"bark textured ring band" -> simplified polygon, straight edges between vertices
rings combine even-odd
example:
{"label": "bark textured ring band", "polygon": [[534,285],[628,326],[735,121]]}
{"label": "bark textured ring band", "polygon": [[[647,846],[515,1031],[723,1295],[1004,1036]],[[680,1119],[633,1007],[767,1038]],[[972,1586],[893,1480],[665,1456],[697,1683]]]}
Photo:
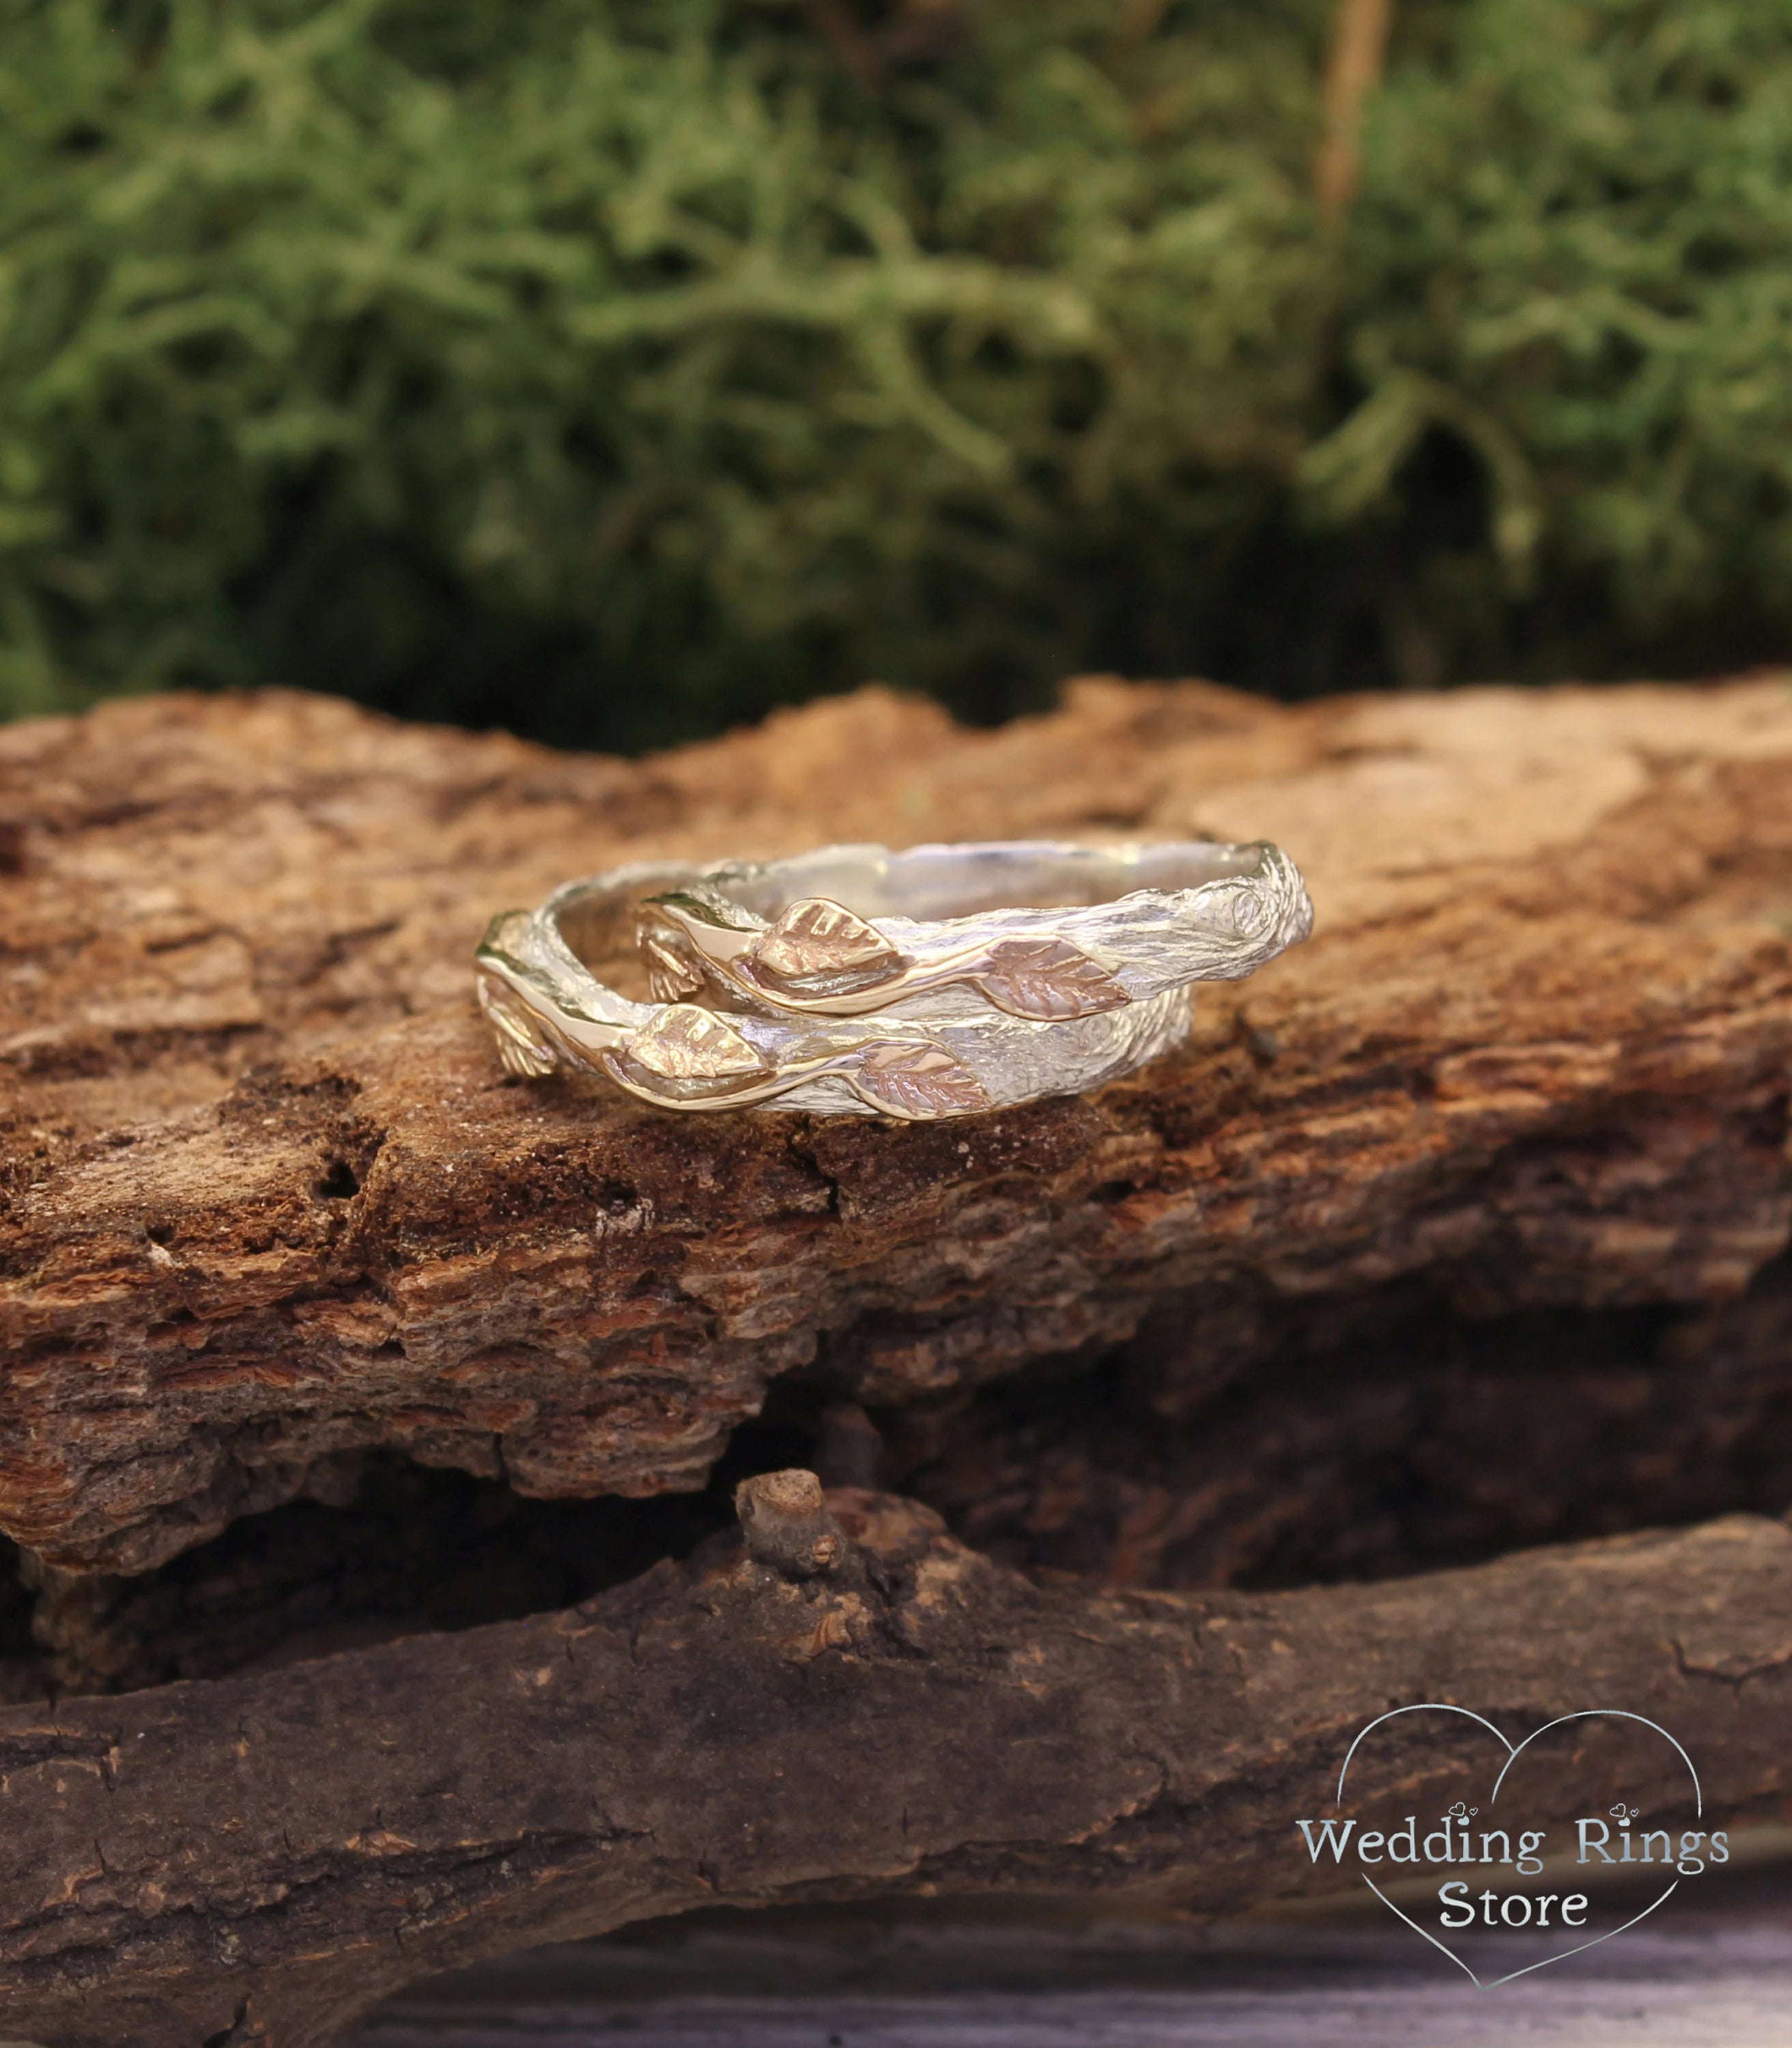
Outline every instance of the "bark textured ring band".
{"label": "bark textured ring band", "polygon": [[[1189,843],[1089,846],[1047,841],[915,847],[840,846],[765,864],[642,863],[564,886],[536,911],[495,918],[476,956],[479,995],[507,1068],[522,1075],[583,1068],[663,1108],[761,1107],[931,1120],[1083,1090],[1131,1071],[1186,1037],[1191,983],[1245,976],[1309,932],[1312,909],[1297,869],[1275,847]],[[651,1000],[639,1001],[614,984],[643,970]]]}

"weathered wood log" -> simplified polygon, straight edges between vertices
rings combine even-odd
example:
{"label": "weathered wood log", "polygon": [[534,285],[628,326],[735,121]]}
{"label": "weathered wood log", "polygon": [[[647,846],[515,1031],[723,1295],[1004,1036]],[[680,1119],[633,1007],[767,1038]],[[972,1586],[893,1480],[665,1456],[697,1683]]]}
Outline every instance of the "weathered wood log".
{"label": "weathered wood log", "polygon": [[1792,1263],[1780,1259],[1740,1299],[1702,1307],[1557,1311],[1473,1320],[1391,1299],[1358,1305],[1363,1323],[1322,1311],[1242,1377],[1200,1400],[1185,1380],[1177,1332],[1160,1323],[1081,1370],[1037,1369],[890,1416],[877,1476],[933,1505],[972,1546],[1027,1571],[1063,1570],[1097,1583],[1190,1588],[1232,1584],[1266,1588],[1396,1575],[1478,1561],[1508,1550],[1747,1511],[1778,1515],[1792,1499]]}
{"label": "weathered wood log", "polygon": [[[1007,1555],[1140,1585],[1394,1570],[1582,1529],[1783,1503],[1792,1488],[1788,1092],[1792,1064],[1792,692],[1773,678],[1714,688],[1501,692],[1279,708],[1201,686],[1078,685],[1060,714],[982,735],[878,691],[640,766],[557,758],[506,739],[402,729],[315,699],[166,699],[0,731],[4,1213],[0,1216],[0,1528],[26,1547],[30,1584],[0,1600],[0,1674],[8,1689],[150,1687],[10,1711],[0,1723],[0,1801],[11,1848],[0,1909],[6,2026],[52,2042],[320,2042],[382,1991],[443,1964],[695,1903],[910,1887],[1153,1883],[1205,1906],[1288,1888],[1283,1835],[1350,1728],[1395,1697],[1443,1694],[1521,1724],[1619,1696],[1687,1740],[1727,1812],[1784,1794],[1792,1538],[1768,1520],[1554,1552],[1389,1586],[1179,1598],[1028,1581],[892,1503],[750,1495],[753,1561],[662,1565],[572,1609],[293,1663],[347,1638],[545,1606],[551,1569],[444,1614],[415,1596],[467,1507],[366,1456],[437,1468],[503,1520],[590,1499],[586,1585],[689,1547],[717,1504],[601,1501],[691,1489],[770,1391],[840,1479],[904,1474]],[[1243,988],[1205,991],[1189,1049],[1101,1095],[929,1129],[745,1115],[671,1120],[580,1088],[504,1080],[470,1005],[466,955],[486,915],[581,870],[660,852],[774,853],[820,840],[1103,832],[1276,837],[1307,867],[1321,916],[1315,941]],[[1422,1540],[1376,1541],[1336,1476],[1341,1446],[1429,1444],[1434,1461],[1474,1434],[1503,1462],[1464,1473],[1464,1512]],[[321,1590],[395,1557],[386,1592],[359,1608]],[[1049,1411],[1066,1361],[1102,1357],[1108,1375]],[[1405,1756],[1402,1790],[1440,1783],[1448,1743]]]}
{"label": "weathered wood log", "polygon": [[[437,1967],[692,1906],[883,1893],[1147,1887],[1208,1911],[1341,1882],[1302,1856],[1294,1823],[1329,1811],[1351,1737],[1394,1702],[1460,1700],[1519,1740],[1555,1716],[1617,1703],[1669,1728],[1697,1761],[1707,1826],[1784,1802],[1792,1769],[1792,1530],[1740,1517],[1684,1534],[1626,1537],[1395,1584],[1263,1595],[1164,1596],[1041,1587],[960,1546],[925,1511],[862,1491],[828,1496],[840,1551],[787,1573],[739,1551],[654,1572],[576,1610],[301,1663],[288,1670],[0,1714],[0,1999],[8,2031],[60,2048],[321,2048],[382,1995]],[[1356,1810],[1434,1814],[1492,1772],[1482,1732],[1456,1716],[1429,1716],[1361,1754]],[[1584,1750],[1527,1788],[1527,1822],[1565,1821],[1627,1797],[1645,1817],[1691,1811],[1679,1760],[1658,1743],[1623,1759]],[[772,1505],[805,1522],[825,1512],[808,1499]],[[790,1565],[779,1538],[754,1547]]]}
{"label": "weathered wood log", "polygon": [[1115,1586],[1269,1588],[1437,1569],[1532,1546],[1750,1510],[1776,1516],[1792,1498],[1792,1273],[1782,1260],[1741,1300],[1707,1308],[1559,1312],[1478,1322],[1410,1313],[1309,1353],[1290,1348],[1185,1414],[1165,1414],[1158,1347],[1174,1334],[1156,1330],[1087,1364],[1053,1362],[883,1418],[882,1433],[851,1403],[821,1407],[774,1387],[779,1421],[743,1427],[702,1493],[583,1502],[526,1500],[498,1480],[420,1468],[385,1453],[369,1459],[352,1501],[332,1507],[306,1501],[241,1520],[222,1536],[138,1577],[33,1570],[12,1616],[16,1647],[0,1671],[11,1697],[136,1689],[344,1650],[404,1633],[473,1625],[571,1606],[693,1546],[730,1522],[731,1484],[741,1474],[808,1460],[837,1485],[896,1485],[943,1512],[961,1539],[1017,1569]]}
{"label": "weathered wood log", "polygon": [[[345,1497],[370,1446],[561,1497],[688,1489],[781,1379],[890,1414],[1039,1360],[1165,1328],[1155,1399],[1174,1411],[1327,1319],[1338,1328],[1395,1293],[1460,1313],[1716,1300],[1736,1294],[1786,1246],[1792,1212],[1786,1111],[1792,1049],[1792,691],[1774,677],[1713,688],[1495,691],[1281,708],[1204,686],[1076,685],[1063,712],[989,735],[956,731],[933,709],[875,691],[774,720],[763,730],[642,764],[559,758],[504,739],[398,728],[340,704],[291,696],[135,702],[0,732],[6,921],[0,1526],[53,1570],[142,1572],[282,1499]],[[1308,870],[1321,917],[1315,941],[1246,986],[1204,993],[1189,1049],[1100,1094],[932,1128],[746,1115],[672,1120],[577,1087],[506,1080],[470,1006],[466,958],[485,916],[582,870],[659,851],[769,853],[826,839],[1110,831],[1276,837]]]}

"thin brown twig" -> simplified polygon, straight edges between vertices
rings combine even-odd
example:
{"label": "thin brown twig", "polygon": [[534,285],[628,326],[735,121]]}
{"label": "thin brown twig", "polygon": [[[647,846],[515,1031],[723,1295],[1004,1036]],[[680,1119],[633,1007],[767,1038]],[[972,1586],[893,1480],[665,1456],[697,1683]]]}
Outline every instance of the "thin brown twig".
{"label": "thin brown twig", "polygon": [[1155,33],[1169,8],[1169,0],[1123,0],[1120,19],[1113,38],[1116,51],[1128,52],[1146,42]]}
{"label": "thin brown twig", "polygon": [[1383,75],[1393,11],[1393,0],[1339,0],[1324,87],[1325,131],[1314,165],[1314,191],[1319,211],[1328,222],[1342,220],[1356,192],[1360,176],[1360,132],[1365,102]]}
{"label": "thin brown twig", "polygon": [[809,10],[820,33],[831,47],[844,68],[869,92],[879,92],[884,80],[884,63],[875,41],[863,32],[841,0],[809,0]]}
{"label": "thin brown twig", "polygon": [[878,31],[868,31],[855,19],[845,0],[809,0],[809,10],[816,28],[843,65],[867,91],[876,93],[883,90],[893,68],[927,60],[941,56],[964,38],[968,26],[963,0],[905,0],[893,17]]}

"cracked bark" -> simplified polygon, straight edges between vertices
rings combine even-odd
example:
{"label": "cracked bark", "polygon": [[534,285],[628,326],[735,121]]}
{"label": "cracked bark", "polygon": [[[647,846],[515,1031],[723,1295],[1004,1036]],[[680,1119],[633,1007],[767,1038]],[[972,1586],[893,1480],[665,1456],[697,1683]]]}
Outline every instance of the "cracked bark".
{"label": "cracked bark", "polygon": [[[645,764],[559,758],[504,739],[405,729],[314,699],[164,699],[0,730],[0,1524],[37,1587],[0,1600],[5,1682],[68,1686],[138,1688],[0,1716],[0,1976],[9,2027],[52,2043],[320,2043],[386,1989],[445,1964],[689,1905],[910,1889],[1156,1885],[1201,1908],[1289,1889],[1289,1820],[1369,1712],[1445,1689],[1515,1732],[1600,1696],[1658,1716],[1694,1751],[1726,1813],[1783,1798],[1792,1572],[1779,1512],[1792,1490],[1787,1100],[1792,1062],[1792,692],[1771,677],[1707,689],[1489,692],[1280,708],[1200,685],[1075,685],[1061,712],[983,735],[877,691]],[[485,915],[583,869],[666,852],[770,854],[824,840],[1115,831],[1276,837],[1306,867],[1321,914],[1316,940],[1244,987],[1204,991],[1188,1050],[1100,1095],[928,1129],[778,1117],[660,1118],[592,1090],[506,1082],[470,1007],[466,956]],[[600,1584],[711,1526],[686,1499],[770,1397],[841,1476],[898,1477],[999,1557],[965,1551],[919,1507],[836,1491],[848,1567],[779,1574],[832,1526],[811,1502],[754,1562],[708,1549],[568,1606],[553,1574],[582,1542]],[[1406,1571],[1508,1546],[1741,1506],[1764,1518],[1526,1554],[1403,1582],[1266,1592],[1143,1589]],[[497,1549],[537,1546],[537,1569],[448,1612],[399,1611],[487,1509]],[[304,1598],[373,1559],[406,1581],[368,1624],[399,1639],[323,1658]],[[1406,1522],[1388,1534],[1360,1470],[1394,1457]],[[1388,1782],[1425,1787],[1456,1760],[1418,1744]],[[612,1519],[544,1535],[558,1512]],[[355,1526],[346,1565],[320,1537]]]}
{"label": "cracked bark", "polygon": [[[871,691],[644,764],[555,756],[505,739],[396,727],[337,703],[291,696],[135,702],[0,731],[0,814],[12,836],[0,1043],[6,1205],[0,1219],[0,1527],[56,1569],[139,1573],[285,1499],[347,1497],[359,1453],[378,1447],[554,1498],[690,1488],[781,1378],[888,1412],[1167,1323],[1180,1334],[1157,1398],[1182,1410],[1313,1327],[1416,1289],[1444,1316],[1726,1299],[1785,1248],[1792,1216],[1786,1120],[1792,1027],[1792,692],[1773,677],[1706,690],[1487,691],[1282,708],[1200,685],[1075,685],[1062,712],[988,735],[956,731],[935,709]],[[1115,830],[1278,838],[1306,866],[1320,912],[1316,939],[1244,986],[1204,991],[1188,1050],[1100,1095],[927,1128],[747,1115],[674,1120],[578,1087],[506,1082],[470,1004],[467,956],[487,913],[585,868],[674,851],[765,854],[829,839]]]}
{"label": "cracked bark", "polygon": [[[277,1672],[0,1715],[0,1986],[9,2028],[58,2048],[193,2048],[204,2042],[322,2048],[379,1997],[432,1968],[692,1906],[901,1892],[1144,1887],[1208,1910],[1340,1882],[1300,1855],[1294,1820],[1325,1812],[1349,1737],[1394,1701],[1460,1698],[1518,1739],[1556,1715],[1616,1701],[1670,1727],[1698,1760],[1712,1819],[1783,1804],[1792,1764],[1792,1530],[1759,1517],[1542,1552],[1410,1581],[1258,1596],[1142,1594],[1039,1585],[960,1546],[929,1512],[891,1496],[840,1489],[827,1498],[843,1553],[794,1579],[719,1538],[708,1552],[559,1614],[383,1646]],[[1459,1791],[1475,1737],[1454,1720],[1431,1720],[1361,1757],[1361,1810],[1399,1814]],[[1530,1787],[1526,1815],[1562,1821],[1624,1794],[1650,1818],[1685,1807],[1686,1781],[1664,1744],[1610,1782],[1587,1759]]]}

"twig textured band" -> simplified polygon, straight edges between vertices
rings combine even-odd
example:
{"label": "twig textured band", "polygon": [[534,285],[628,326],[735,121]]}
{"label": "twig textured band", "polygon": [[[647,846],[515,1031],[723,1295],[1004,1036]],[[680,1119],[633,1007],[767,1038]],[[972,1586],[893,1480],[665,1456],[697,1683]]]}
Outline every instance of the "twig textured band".
{"label": "twig textured band", "polygon": [[[493,921],[476,955],[479,995],[506,1067],[522,1076],[583,1068],[663,1108],[754,1107],[931,1120],[1085,1089],[1131,1071],[1186,1037],[1191,983],[1246,976],[1309,931],[1312,907],[1297,869],[1275,847],[1195,843],[1102,846],[1022,841],[915,847],[840,846],[762,865],[638,864],[563,886],[534,913],[507,912]],[[650,1001],[636,1000],[611,982],[644,969]]]}

